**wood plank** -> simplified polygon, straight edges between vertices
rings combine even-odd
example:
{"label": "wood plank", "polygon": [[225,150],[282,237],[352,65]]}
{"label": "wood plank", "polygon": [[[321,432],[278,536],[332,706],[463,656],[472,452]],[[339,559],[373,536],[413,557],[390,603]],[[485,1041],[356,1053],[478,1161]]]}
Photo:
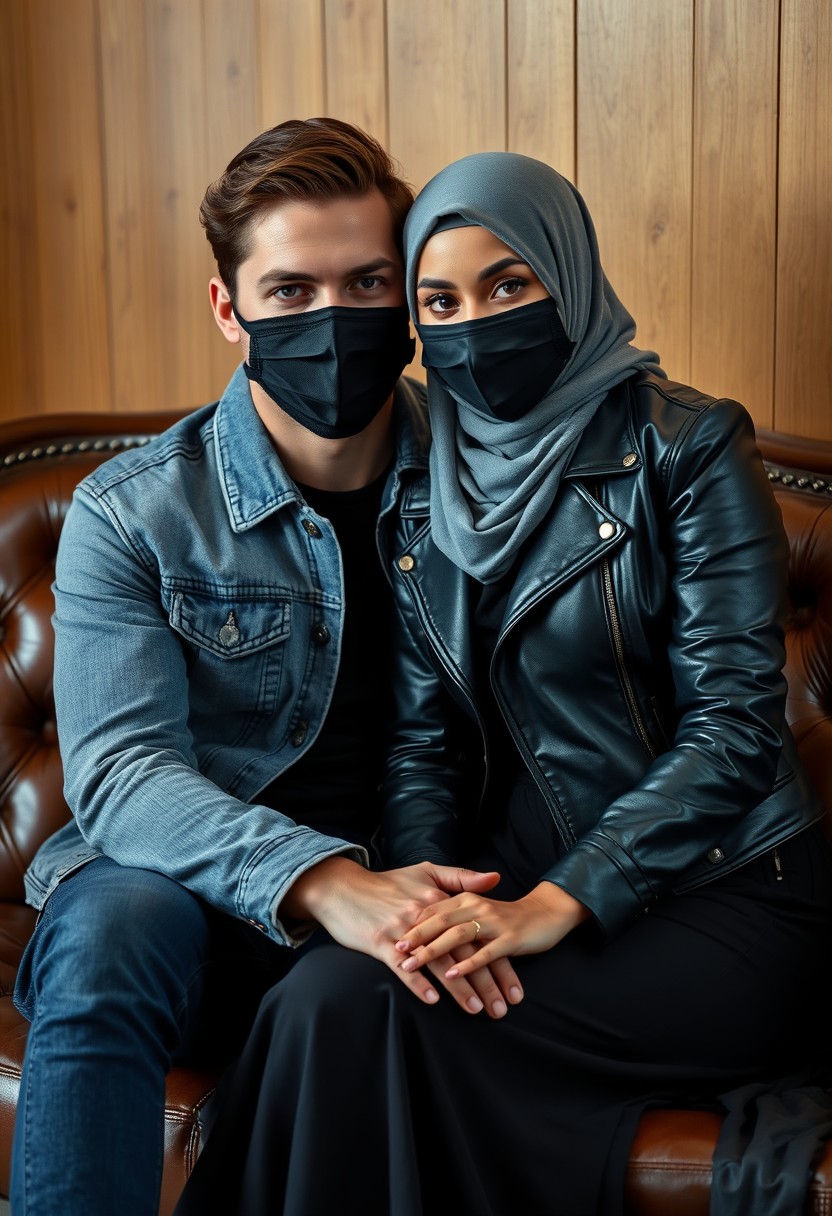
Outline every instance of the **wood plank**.
{"label": "wood plank", "polygon": [[771,427],[773,415],[775,249],[776,245],[778,0],[700,0],[696,7],[694,82],[694,140],[691,379],[699,389],[742,400],[760,426]]}
{"label": "wood plank", "polygon": [[782,14],[780,92],[779,187],[775,400],[774,426],[789,433],[832,439],[832,225],[829,208],[832,197],[832,7],[827,0],[782,0]]}
{"label": "wood plank", "polygon": [[669,376],[686,382],[690,369],[690,286],[693,10],[690,4],[668,4],[663,0],[578,0],[577,183],[595,221],[603,265],[615,291],[637,322],[636,345],[657,351]]}
{"label": "wood plank", "polygon": [[76,0],[70,7],[57,0],[30,0],[25,9],[29,23],[28,64],[32,102],[32,155],[36,239],[33,263],[36,269],[39,314],[37,329],[42,358],[42,406],[48,411],[107,410],[112,408],[108,320],[105,291],[105,257],[99,80],[94,0]]}
{"label": "wood plank", "polygon": [[0,365],[3,369],[3,390],[0,396],[0,421],[44,411],[43,378],[44,353],[40,342],[39,317],[39,282],[31,269],[37,254],[37,238],[34,215],[34,181],[32,169],[32,114],[27,43],[27,10],[15,0],[0,0],[0,18],[4,35],[0,42],[0,277],[5,286],[2,322],[0,326]]}
{"label": "wood plank", "polygon": [[451,160],[476,151],[506,149],[506,86],[504,16],[503,0],[457,0],[450,6],[446,0],[387,0],[388,34],[389,147],[404,168],[405,176],[418,188]]}
{"label": "wood plank", "polygon": [[386,147],[388,138],[385,39],[386,33],[384,0],[326,0],[325,22],[326,111],[330,115],[355,124],[374,136]]}
{"label": "wood plank", "polygon": [[265,129],[291,118],[305,119],[327,113],[324,65],[324,31],[323,0],[259,0],[258,76],[260,91],[260,125]]}
{"label": "wood plank", "polygon": [[[206,162],[202,191],[223,172],[230,160],[253,138],[260,133],[260,86],[256,69],[258,36],[256,0],[203,0],[206,91]],[[220,396],[239,362],[239,347],[229,344],[222,336],[213,321],[208,295],[208,280],[217,270],[209,242],[202,236],[203,266],[199,298],[208,320],[207,356],[209,369],[208,397]]]}
{"label": "wood plank", "polygon": [[104,124],[109,198],[108,227],[114,368],[114,397],[117,410],[178,408],[198,405],[212,396],[210,348],[215,339],[213,322],[205,306],[205,239],[198,222],[198,207],[208,180],[202,10],[198,0],[181,0],[176,4],[153,0],[137,5],[130,0],[106,0],[101,4]]}
{"label": "wood plank", "polygon": [[545,161],[570,180],[575,181],[575,20],[573,0],[507,0],[507,39],[508,149]]}

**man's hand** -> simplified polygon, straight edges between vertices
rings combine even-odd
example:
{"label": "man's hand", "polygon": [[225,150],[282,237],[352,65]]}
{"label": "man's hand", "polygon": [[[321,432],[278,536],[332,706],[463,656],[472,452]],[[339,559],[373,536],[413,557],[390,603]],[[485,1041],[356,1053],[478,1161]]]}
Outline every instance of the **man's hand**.
{"label": "man's hand", "polygon": [[[423,972],[406,973],[400,969],[402,957],[395,944],[415,923],[429,905],[466,891],[482,893],[492,889],[499,880],[499,874],[424,863],[408,867],[380,872],[370,872],[348,858],[336,856],[316,864],[298,878],[281,903],[281,914],[304,920],[316,920],[338,943],[382,960],[424,1003],[435,1003],[440,995]],[[444,973],[466,957],[467,949],[457,953],[448,953],[431,960],[429,971],[467,1013],[479,1013],[484,1007],[491,1017],[503,1017],[509,1004],[517,1004],[522,998],[522,987],[508,959],[499,959],[493,968],[479,968],[473,978],[447,977]]]}

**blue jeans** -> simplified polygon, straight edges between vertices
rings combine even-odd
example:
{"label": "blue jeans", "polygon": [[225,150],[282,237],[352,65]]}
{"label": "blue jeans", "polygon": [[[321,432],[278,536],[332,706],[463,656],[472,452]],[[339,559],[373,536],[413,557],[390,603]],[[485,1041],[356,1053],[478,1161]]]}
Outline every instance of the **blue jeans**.
{"label": "blue jeans", "polygon": [[47,902],[21,963],[15,994],[16,1007],[31,1021],[16,1119],[12,1162],[11,1209],[14,1216],[157,1216],[163,1163],[165,1078],[172,1061],[197,1057],[208,1042],[215,1060],[218,1043],[228,1047],[228,1056],[240,1046],[263,992],[286,972],[295,953],[270,941],[258,930],[213,909],[177,883],[157,872],[120,866],[105,857],[91,862],[59,886]]}

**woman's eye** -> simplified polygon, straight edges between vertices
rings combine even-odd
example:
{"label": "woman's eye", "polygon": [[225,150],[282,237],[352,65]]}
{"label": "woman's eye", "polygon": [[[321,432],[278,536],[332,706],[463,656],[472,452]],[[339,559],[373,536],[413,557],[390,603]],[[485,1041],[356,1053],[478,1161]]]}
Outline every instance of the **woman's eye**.
{"label": "woman's eye", "polygon": [[458,309],[458,303],[454,297],[443,293],[437,293],[420,302],[422,308],[426,309],[433,315],[437,317],[444,317],[449,315]]}
{"label": "woman's eye", "polygon": [[493,294],[499,298],[510,298],[514,296],[526,286],[526,281],[520,278],[514,277],[502,281],[496,285]]}

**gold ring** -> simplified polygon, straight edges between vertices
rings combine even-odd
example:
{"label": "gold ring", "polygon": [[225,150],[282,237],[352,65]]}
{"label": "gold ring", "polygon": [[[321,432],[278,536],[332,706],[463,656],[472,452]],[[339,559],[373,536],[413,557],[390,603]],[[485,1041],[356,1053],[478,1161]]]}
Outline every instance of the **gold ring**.
{"label": "gold ring", "polygon": [[478,940],[481,929],[480,923],[475,919],[470,922],[474,925],[475,930],[474,941]]}

